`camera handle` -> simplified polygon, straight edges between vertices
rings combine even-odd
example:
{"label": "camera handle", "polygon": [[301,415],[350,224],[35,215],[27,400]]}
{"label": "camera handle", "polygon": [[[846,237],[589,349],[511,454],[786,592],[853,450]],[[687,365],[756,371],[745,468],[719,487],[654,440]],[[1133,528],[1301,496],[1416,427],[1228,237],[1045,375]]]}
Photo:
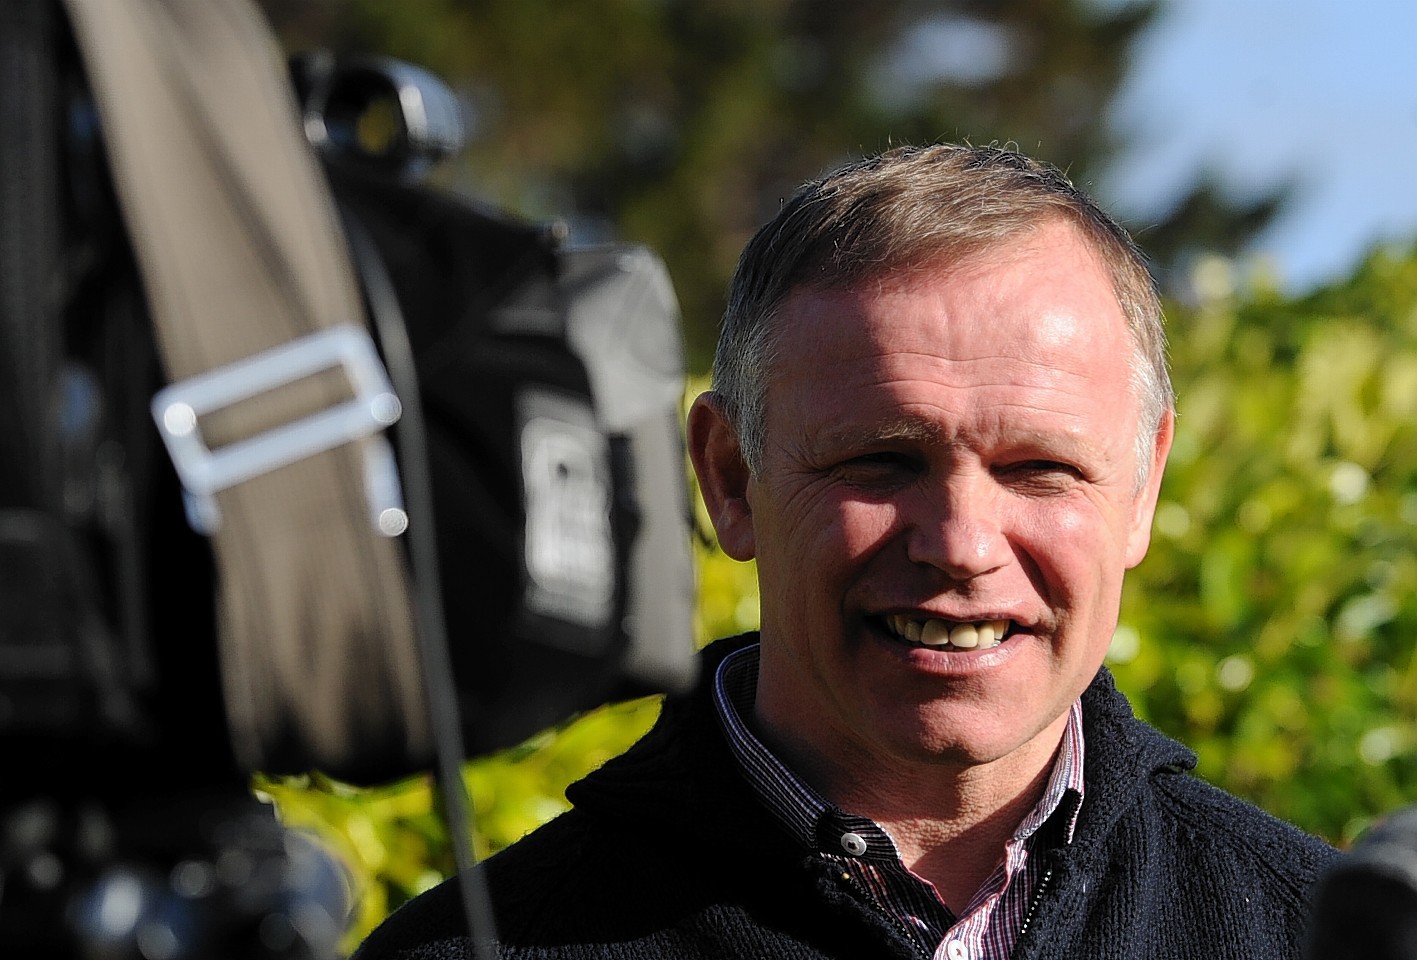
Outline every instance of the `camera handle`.
{"label": "camera handle", "polygon": [[[305,375],[338,368],[360,382],[362,365],[322,334],[356,320],[362,338],[364,312],[332,199],[301,129],[283,66],[269,60],[276,46],[257,13],[242,0],[65,0],[103,121],[114,180],[142,272],[168,377],[184,386],[157,408],[171,434],[190,435],[200,414],[208,414],[194,462],[210,471],[215,450],[247,442],[242,469],[193,493],[203,500],[220,582],[222,673],[234,745],[247,770],[280,773],[317,767],[336,776],[364,780],[360,756],[439,757],[438,773],[463,871],[464,900],[479,959],[496,956],[491,913],[470,857],[468,803],[458,767],[462,757],[455,696],[436,687],[451,671],[423,658],[446,649],[436,596],[414,599],[400,546],[369,520],[370,487],[384,488],[375,505],[397,505],[387,479],[350,483],[384,458],[376,432],[389,418],[388,390],[355,383],[354,425],[307,428],[348,394],[348,386]],[[381,317],[380,333],[397,357],[402,326],[385,277],[365,256],[364,280]],[[432,519],[414,512],[429,534],[412,540],[416,562],[426,567]],[[293,456],[271,437],[304,426],[307,434]],[[242,385],[252,372],[276,389],[246,397]],[[395,362],[395,372],[416,409],[416,381]],[[419,583],[437,587],[436,569],[419,569]],[[403,436],[420,423],[415,408]],[[426,508],[426,489],[412,491]]]}
{"label": "camera handle", "polygon": [[[329,331],[345,323],[363,329],[364,313],[327,184],[303,135],[285,66],[270,55],[277,49],[258,13],[242,0],[194,4],[172,0],[66,0],[98,107],[119,200],[141,270],[169,382],[222,386],[268,371],[293,341],[328,344]],[[408,575],[401,545],[371,526],[364,475],[384,442],[371,425],[345,443],[305,443],[307,455],[218,489],[188,490],[218,508],[224,521],[210,534],[218,575],[221,618],[218,642],[231,733],[239,761],[247,770],[286,774],[316,767],[338,778],[368,782],[379,778],[366,759],[393,755],[426,759],[432,755]],[[168,415],[185,409],[191,429],[200,415],[210,462],[334,413],[350,393],[384,397],[338,375],[355,367],[341,358],[323,375],[310,375],[245,398],[230,395],[164,409]]]}

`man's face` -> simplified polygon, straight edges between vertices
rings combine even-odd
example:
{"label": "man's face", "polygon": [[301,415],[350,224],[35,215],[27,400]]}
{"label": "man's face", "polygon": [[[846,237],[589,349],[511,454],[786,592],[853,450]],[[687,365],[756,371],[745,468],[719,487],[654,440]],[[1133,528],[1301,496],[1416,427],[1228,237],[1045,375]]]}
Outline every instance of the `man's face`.
{"label": "man's face", "polygon": [[705,493],[725,548],[740,559],[756,556],[761,587],[762,653],[756,715],[769,731],[824,773],[924,763],[972,766],[1030,752],[1051,757],[1067,709],[1096,673],[1115,628],[1123,573],[1143,558],[1170,433],[1167,417],[1147,485],[1137,490],[1138,403],[1131,382],[1132,345],[1108,273],[1073,227],[1057,221],[959,264],[938,264],[848,290],[798,290],[779,313],[779,348],[768,375],[765,458],[758,477],[728,467],[703,482],[728,490]]}

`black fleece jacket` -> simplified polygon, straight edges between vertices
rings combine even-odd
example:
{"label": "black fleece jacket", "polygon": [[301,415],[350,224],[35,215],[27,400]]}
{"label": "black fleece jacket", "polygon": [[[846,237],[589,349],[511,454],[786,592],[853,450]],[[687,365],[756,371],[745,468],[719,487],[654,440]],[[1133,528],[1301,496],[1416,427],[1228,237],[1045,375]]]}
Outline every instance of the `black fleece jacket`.
{"label": "black fleece jacket", "polygon": [[[702,681],[693,695],[667,702],[657,725],[631,749],[567,790],[575,807],[485,863],[504,957],[552,960],[670,958],[895,958],[921,960],[920,949],[825,860],[791,842],[745,785],[719,731],[711,699],[711,676],[722,656],[757,638],[751,635],[715,643],[706,650]],[[1300,957],[1309,886],[1336,852],[1326,844],[1191,776],[1192,753],[1138,720],[1104,668],[1083,696],[1086,795],[1072,844],[1044,852],[1046,877],[1012,957],[1102,960],[1258,960]],[[468,956],[458,891],[449,881],[406,904],[367,939],[355,960],[448,960]]]}

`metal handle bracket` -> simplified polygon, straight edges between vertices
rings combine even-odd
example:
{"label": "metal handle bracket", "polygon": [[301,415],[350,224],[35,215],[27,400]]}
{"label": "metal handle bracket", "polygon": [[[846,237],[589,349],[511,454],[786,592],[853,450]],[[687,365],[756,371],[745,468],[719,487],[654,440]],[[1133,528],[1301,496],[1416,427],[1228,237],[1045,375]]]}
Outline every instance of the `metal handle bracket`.
{"label": "metal handle bracket", "polygon": [[[398,420],[402,410],[368,332],[349,324],[326,329],[170,385],[155,394],[150,408],[183,486],[187,500],[189,522],[199,533],[212,534],[222,522],[214,494],[236,484],[349,442],[378,433]],[[335,367],[343,369],[355,394],[351,399],[212,451],[200,430],[200,417]],[[395,537],[406,529],[407,519],[402,502],[393,453],[387,441],[365,444],[365,485],[372,525],[382,534]]]}

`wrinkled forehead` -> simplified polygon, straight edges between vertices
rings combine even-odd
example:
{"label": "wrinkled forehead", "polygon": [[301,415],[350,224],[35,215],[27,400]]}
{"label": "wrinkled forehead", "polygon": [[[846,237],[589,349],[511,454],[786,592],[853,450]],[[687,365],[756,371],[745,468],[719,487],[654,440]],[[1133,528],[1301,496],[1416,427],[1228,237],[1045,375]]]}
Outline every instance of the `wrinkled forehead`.
{"label": "wrinkled forehead", "polygon": [[[824,265],[818,270],[804,272],[801,281],[787,288],[772,316],[768,360],[774,352],[774,342],[784,335],[787,318],[795,314],[788,305],[818,295],[849,295],[865,299],[882,296],[892,291],[911,288],[930,278],[963,279],[1037,256],[1040,251],[1068,241],[1079,272],[1092,269],[1105,281],[1107,317],[1120,317],[1127,348],[1135,360],[1142,361],[1142,347],[1118,287],[1118,282],[1111,265],[1091,236],[1070,219],[1056,215],[1011,232],[1002,238],[955,243],[942,248],[920,247],[911,257],[835,271]],[[1079,318],[1052,315],[1040,318],[1039,336],[1059,344],[1089,333],[1076,325]]]}
{"label": "wrinkled forehead", "polygon": [[911,381],[936,379],[972,383],[982,391],[998,379],[1020,387],[1138,396],[1132,386],[1139,356],[1126,317],[1114,293],[1105,264],[1070,230],[1054,229],[982,250],[973,257],[936,259],[848,284],[817,284],[794,291],[779,313],[777,342],[769,361],[770,381],[821,382],[847,388],[846,380]]}

